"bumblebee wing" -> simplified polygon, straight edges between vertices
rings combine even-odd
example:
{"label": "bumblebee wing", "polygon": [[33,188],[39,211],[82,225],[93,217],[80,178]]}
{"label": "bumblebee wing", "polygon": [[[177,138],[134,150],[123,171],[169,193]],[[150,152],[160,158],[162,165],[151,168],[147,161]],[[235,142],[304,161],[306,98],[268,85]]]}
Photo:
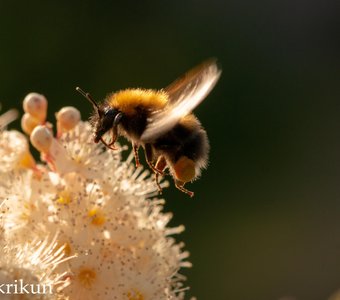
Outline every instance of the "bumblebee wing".
{"label": "bumblebee wing", "polygon": [[169,103],[173,103],[183,95],[186,90],[192,88],[197,87],[199,83],[205,80],[212,75],[218,73],[218,78],[221,72],[218,68],[216,63],[216,59],[212,58],[207,60],[195,67],[190,70],[169,85],[164,89],[169,95]]}
{"label": "bumblebee wing", "polygon": [[165,133],[175,126],[182,117],[190,113],[209,93],[215,85],[220,77],[221,71],[218,67],[215,60],[211,59],[202,63],[168,86],[164,91],[168,93],[169,101],[163,110],[155,112],[148,120],[148,124],[144,132],[141,137],[141,141],[151,141]]}

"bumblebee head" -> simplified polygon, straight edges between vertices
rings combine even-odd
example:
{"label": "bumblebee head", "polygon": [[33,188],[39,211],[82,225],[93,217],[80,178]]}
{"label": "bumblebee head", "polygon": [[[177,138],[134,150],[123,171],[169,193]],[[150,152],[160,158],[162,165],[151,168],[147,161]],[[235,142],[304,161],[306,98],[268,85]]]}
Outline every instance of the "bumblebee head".
{"label": "bumblebee head", "polygon": [[117,127],[120,122],[123,115],[119,110],[113,108],[108,105],[101,107],[93,100],[89,93],[85,93],[83,90],[76,86],[76,90],[81,94],[88,100],[90,101],[94,108],[95,112],[91,119],[91,123],[94,129],[94,142],[97,143],[101,140],[103,135],[111,129],[112,129],[113,133],[113,137],[116,138],[117,134]]}
{"label": "bumblebee head", "polygon": [[117,136],[117,127],[120,122],[123,115],[120,111],[116,109],[109,106],[105,106],[103,109],[99,108],[98,108],[97,112],[96,112],[92,122],[94,126],[95,131],[94,132],[94,142],[97,143],[101,140],[102,136],[111,129],[113,130],[113,136]]}

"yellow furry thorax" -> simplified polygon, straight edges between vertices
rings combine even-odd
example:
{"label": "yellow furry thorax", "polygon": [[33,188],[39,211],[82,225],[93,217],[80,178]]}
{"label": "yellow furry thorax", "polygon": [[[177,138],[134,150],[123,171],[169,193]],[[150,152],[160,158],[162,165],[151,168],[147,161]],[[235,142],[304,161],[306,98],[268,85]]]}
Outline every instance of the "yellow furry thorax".
{"label": "yellow furry thorax", "polygon": [[138,89],[128,89],[119,91],[108,96],[107,99],[108,104],[113,107],[128,115],[134,113],[136,107],[140,106],[154,110],[162,109],[166,104],[168,100],[168,94],[162,90],[142,89],[136,88]]}

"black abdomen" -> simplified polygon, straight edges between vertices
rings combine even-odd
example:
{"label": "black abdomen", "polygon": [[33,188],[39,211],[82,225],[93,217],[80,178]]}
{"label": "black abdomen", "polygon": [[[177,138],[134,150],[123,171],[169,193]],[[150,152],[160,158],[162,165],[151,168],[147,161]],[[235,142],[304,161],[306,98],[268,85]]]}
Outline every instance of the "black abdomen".
{"label": "black abdomen", "polygon": [[179,122],[176,126],[167,133],[160,137],[155,141],[153,145],[156,150],[160,152],[164,152],[172,162],[176,162],[182,155],[186,156],[194,161],[206,160],[208,156],[209,148],[208,140],[207,135],[205,131],[198,122],[195,126],[188,126]]}

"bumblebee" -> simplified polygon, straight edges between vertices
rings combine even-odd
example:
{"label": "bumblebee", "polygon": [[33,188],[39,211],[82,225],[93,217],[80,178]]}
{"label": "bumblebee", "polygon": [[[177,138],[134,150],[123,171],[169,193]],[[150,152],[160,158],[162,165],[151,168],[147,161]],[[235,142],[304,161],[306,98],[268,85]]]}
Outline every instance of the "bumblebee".
{"label": "bumblebee", "polygon": [[[156,182],[160,192],[159,175],[163,176],[166,168],[168,168],[177,188],[191,197],[195,194],[184,187],[187,182],[193,181],[199,177],[202,169],[207,167],[209,148],[209,144],[207,134],[199,121],[191,112],[208,94],[218,81],[221,71],[218,67],[215,60],[211,59],[202,63],[185,74],[167,87],[161,90],[145,89],[127,89],[112,93],[99,105],[90,95],[78,87],[75,89],[93,104],[94,112],[90,120],[94,130],[94,143],[101,142],[110,149],[115,149],[114,145],[119,135],[131,140],[137,168],[139,164],[138,147],[143,147],[147,164],[155,172]],[[103,137],[106,133],[111,131],[111,141],[107,142]]]}

